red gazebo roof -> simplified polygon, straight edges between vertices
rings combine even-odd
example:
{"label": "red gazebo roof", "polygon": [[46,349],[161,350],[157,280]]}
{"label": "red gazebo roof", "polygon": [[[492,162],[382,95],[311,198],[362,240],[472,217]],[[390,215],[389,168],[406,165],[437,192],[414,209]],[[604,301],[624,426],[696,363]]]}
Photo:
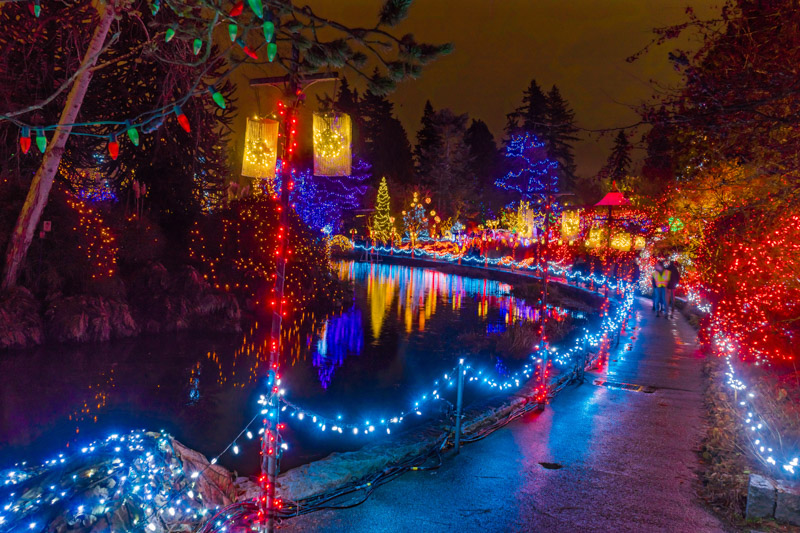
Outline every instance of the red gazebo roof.
{"label": "red gazebo roof", "polygon": [[628,206],[632,204],[622,193],[617,190],[616,182],[614,180],[612,183],[612,190],[603,197],[595,206],[607,206],[611,207],[616,206]]}
{"label": "red gazebo roof", "polygon": [[595,206],[627,206],[632,204],[621,192],[613,191],[606,194]]}

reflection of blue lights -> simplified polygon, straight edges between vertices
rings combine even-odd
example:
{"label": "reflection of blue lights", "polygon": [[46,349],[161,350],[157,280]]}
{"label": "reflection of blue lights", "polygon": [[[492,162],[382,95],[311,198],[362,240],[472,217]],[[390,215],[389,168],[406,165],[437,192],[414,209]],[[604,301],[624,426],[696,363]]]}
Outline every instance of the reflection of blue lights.
{"label": "reflection of blue lights", "polygon": [[354,307],[339,316],[329,318],[324,323],[320,337],[316,343],[316,349],[313,354],[312,363],[318,370],[321,385],[325,390],[330,385],[335,369],[342,365],[347,355],[359,355],[362,349],[363,339],[363,331],[361,313],[360,309]]}

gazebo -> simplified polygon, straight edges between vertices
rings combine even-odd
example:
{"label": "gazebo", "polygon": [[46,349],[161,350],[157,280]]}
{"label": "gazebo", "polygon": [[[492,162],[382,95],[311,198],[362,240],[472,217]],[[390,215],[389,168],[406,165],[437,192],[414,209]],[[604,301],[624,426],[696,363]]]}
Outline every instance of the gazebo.
{"label": "gazebo", "polygon": [[616,188],[616,182],[612,182],[612,190],[603,197],[598,203],[594,204],[594,207],[608,207],[608,220],[607,224],[608,228],[607,243],[607,248],[610,248],[611,243],[612,225],[612,211],[614,207],[626,207],[632,205],[630,201],[620,192]]}

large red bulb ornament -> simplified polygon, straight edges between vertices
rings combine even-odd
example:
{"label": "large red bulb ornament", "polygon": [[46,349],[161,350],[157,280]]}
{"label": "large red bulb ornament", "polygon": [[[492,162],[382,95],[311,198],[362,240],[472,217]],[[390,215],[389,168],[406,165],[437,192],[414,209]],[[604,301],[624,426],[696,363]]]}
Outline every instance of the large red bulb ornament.
{"label": "large red bulb ornament", "polygon": [[177,119],[182,128],[188,133],[191,131],[190,123],[189,123],[188,119],[179,106],[174,106],[174,112],[177,117]]}

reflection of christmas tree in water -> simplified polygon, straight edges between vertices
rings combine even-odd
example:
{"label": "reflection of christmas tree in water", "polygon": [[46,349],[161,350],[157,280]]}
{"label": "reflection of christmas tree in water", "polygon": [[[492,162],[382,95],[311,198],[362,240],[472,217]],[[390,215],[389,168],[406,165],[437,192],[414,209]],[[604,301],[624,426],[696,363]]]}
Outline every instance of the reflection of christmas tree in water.
{"label": "reflection of christmas tree in water", "polygon": [[313,356],[312,363],[318,370],[321,385],[325,390],[329,386],[336,368],[342,365],[346,355],[360,355],[362,347],[363,332],[362,327],[361,311],[355,306],[340,315],[326,319],[320,333]]}

